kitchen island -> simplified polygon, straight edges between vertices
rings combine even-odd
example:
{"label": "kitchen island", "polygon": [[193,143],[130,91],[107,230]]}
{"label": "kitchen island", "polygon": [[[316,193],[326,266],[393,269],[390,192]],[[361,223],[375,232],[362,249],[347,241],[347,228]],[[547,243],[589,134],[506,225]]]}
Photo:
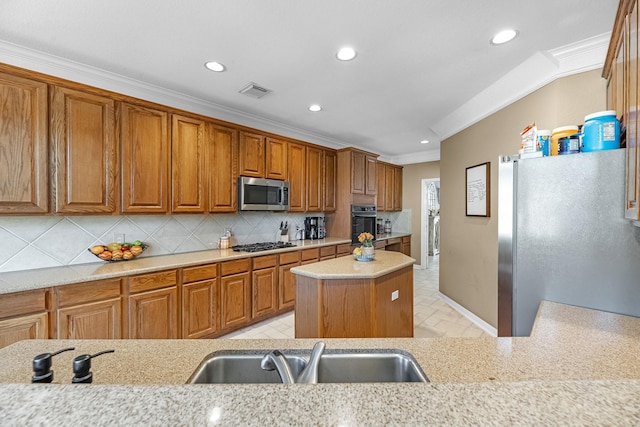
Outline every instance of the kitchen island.
{"label": "kitchen island", "polygon": [[[311,425],[640,425],[640,319],[543,301],[531,337],[493,338],[381,339],[325,339],[328,348],[400,348],[413,354],[432,383],[304,384],[189,385],[185,383],[202,359],[214,351],[225,349],[310,349],[316,340],[90,340],[86,341],[52,340],[22,341],[0,350],[0,425]],[[31,384],[31,358],[39,353],[57,350],[74,345],[76,350],[54,356],[54,384]],[[115,353],[100,356],[92,360],[93,385],[71,385],[71,364],[74,357],[83,353],[92,354],[105,349],[115,349]]]}
{"label": "kitchen island", "polygon": [[293,268],[290,270],[296,277],[296,299],[295,334],[296,338],[360,338],[413,337],[413,264],[415,260],[399,252],[377,251],[374,260],[366,262],[357,261],[351,256],[338,258]]}

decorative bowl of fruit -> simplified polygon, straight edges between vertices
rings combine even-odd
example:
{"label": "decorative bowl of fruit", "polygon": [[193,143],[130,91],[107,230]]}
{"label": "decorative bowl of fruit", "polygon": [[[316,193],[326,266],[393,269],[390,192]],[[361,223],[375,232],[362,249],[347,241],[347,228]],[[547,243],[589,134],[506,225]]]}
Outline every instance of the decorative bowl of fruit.
{"label": "decorative bowl of fruit", "polygon": [[122,243],[122,244],[113,242],[106,245],[95,245],[88,249],[93,254],[104,261],[112,262],[125,261],[133,259],[142,253],[149,245],[137,240],[132,243]]}

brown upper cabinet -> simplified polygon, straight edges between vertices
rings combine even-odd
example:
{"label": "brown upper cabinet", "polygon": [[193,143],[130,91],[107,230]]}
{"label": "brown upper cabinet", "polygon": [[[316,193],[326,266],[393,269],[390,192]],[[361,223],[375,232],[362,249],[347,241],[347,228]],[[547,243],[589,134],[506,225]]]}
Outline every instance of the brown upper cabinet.
{"label": "brown upper cabinet", "polygon": [[307,153],[306,164],[306,184],[307,188],[306,193],[306,212],[318,212],[322,211],[323,205],[323,181],[322,177],[323,159],[324,151],[316,147],[308,146],[306,149]]}
{"label": "brown upper cabinet", "polygon": [[621,122],[621,129],[627,129],[622,134],[621,146],[626,148],[626,185],[625,218],[635,221],[640,221],[640,151],[638,147],[638,141],[640,137],[638,130],[640,123],[637,112],[640,107],[640,98],[638,94],[640,77],[640,41],[638,4],[636,0],[620,1],[603,70],[602,76],[607,80],[607,109],[615,109]]}
{"label": "brown upper cabinet", "polygon": [[394,166],[394,189],[393,196],[394,194],[393,211],[402,211],[403,186],[403,167],[399,166]]}
{"label": "brown upper cabinet", "polygon": [[209,124],[208,128],[209,150],[208,158],[209,190],[209,212],[236,212],[237,208],[238,147],[238,131],[234,129],[217,125]]}
{"label": "brown upper cabinet", "polygon": [[289,209],[290,212],[306,212],[306,152],[307,148],[304,144],[289,143],[288,152],[288,180],[290,185],[289,192],[289,200],[290,204]]}
{"label": "brown upper cabinet", "polygon": [[119,192],[117,186],[117,148],[115,134],[115,102],[111,98],[63,87],[52,86],[51,94],[50,129],[52,148],[53,190],[56,213],[114,213],[117,209],[116,203]]}
{"label": "brown upper cabinet", "polygon": [[266,154],[265,177],[269,179],[286,180],[288,175],[287,173],[288,159],[287,153],[288,143],[285,141],[273,138],[266,138]]}
{"label": "brown upper cabinet", "polygon": [[378,161],[377,166],[377,200],[376,205],[378,211],[385,211],[389,212],[402,210],[402,167],[387,163]]}
{"label": "brown upper cabinet", "polygon": [[164,213],[168,212],[169,188],[169,125],[167,112],[122,102],[120,114],[120,127],[122,154],[122,213]]}
{"label": "brown upper cabinet", "polygon": [[335,151],[331,150],[324,150],[323,161],[324,164],[323,169],[323,206],[322,210],[325,212],[334,212],[336,209],[336,191],[337,169],[337,156]]}
{"label": "brown upper cabinet", "polygon": [[239,154],[239,175],[260,178],[264,178],[265,174],[265,136],[244,131],[240,131]]}
{"label": "brown upper cabinet", "polygon": [[351,150],[351,194],[376,195],[377,191],[377,156],[372,154],[356,150]]}
{"label": "brown upper cabinet", "polygon": [[207,177],[205,169],[206,155],[205,123],[203,120],[174,114],[172,118],[171,135],[171,161],[172,169],[171,173],[172,195],[172,212],[204,213],[207,209]]}
{"label": "brown upper cabinet", "polygon": [[45,83],[0,72],[0,125],[0,205],[0,213],[31,214],[42,214],[48,212],[48,176],[47,87]]}

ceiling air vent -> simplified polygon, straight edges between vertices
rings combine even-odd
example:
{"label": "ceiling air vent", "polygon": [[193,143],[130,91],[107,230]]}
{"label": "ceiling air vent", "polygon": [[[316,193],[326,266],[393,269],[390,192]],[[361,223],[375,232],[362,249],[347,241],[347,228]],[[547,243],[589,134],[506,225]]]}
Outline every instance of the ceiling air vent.
{"label": "ceiling air vent", "polygon": [[239,91],[239,93],[258,99],[266,95],[272,91],[256,84],[252,82],[249,83]]}

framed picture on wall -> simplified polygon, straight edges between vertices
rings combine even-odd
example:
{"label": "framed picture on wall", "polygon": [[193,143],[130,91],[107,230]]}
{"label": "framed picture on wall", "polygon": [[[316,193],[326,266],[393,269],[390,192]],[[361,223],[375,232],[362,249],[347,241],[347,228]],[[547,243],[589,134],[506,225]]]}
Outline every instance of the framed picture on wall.
{"label": "framed picture on wall", "polygon": [[466,216],[490,217],[490,162],[486,162],[481,164],[466,168]]}

